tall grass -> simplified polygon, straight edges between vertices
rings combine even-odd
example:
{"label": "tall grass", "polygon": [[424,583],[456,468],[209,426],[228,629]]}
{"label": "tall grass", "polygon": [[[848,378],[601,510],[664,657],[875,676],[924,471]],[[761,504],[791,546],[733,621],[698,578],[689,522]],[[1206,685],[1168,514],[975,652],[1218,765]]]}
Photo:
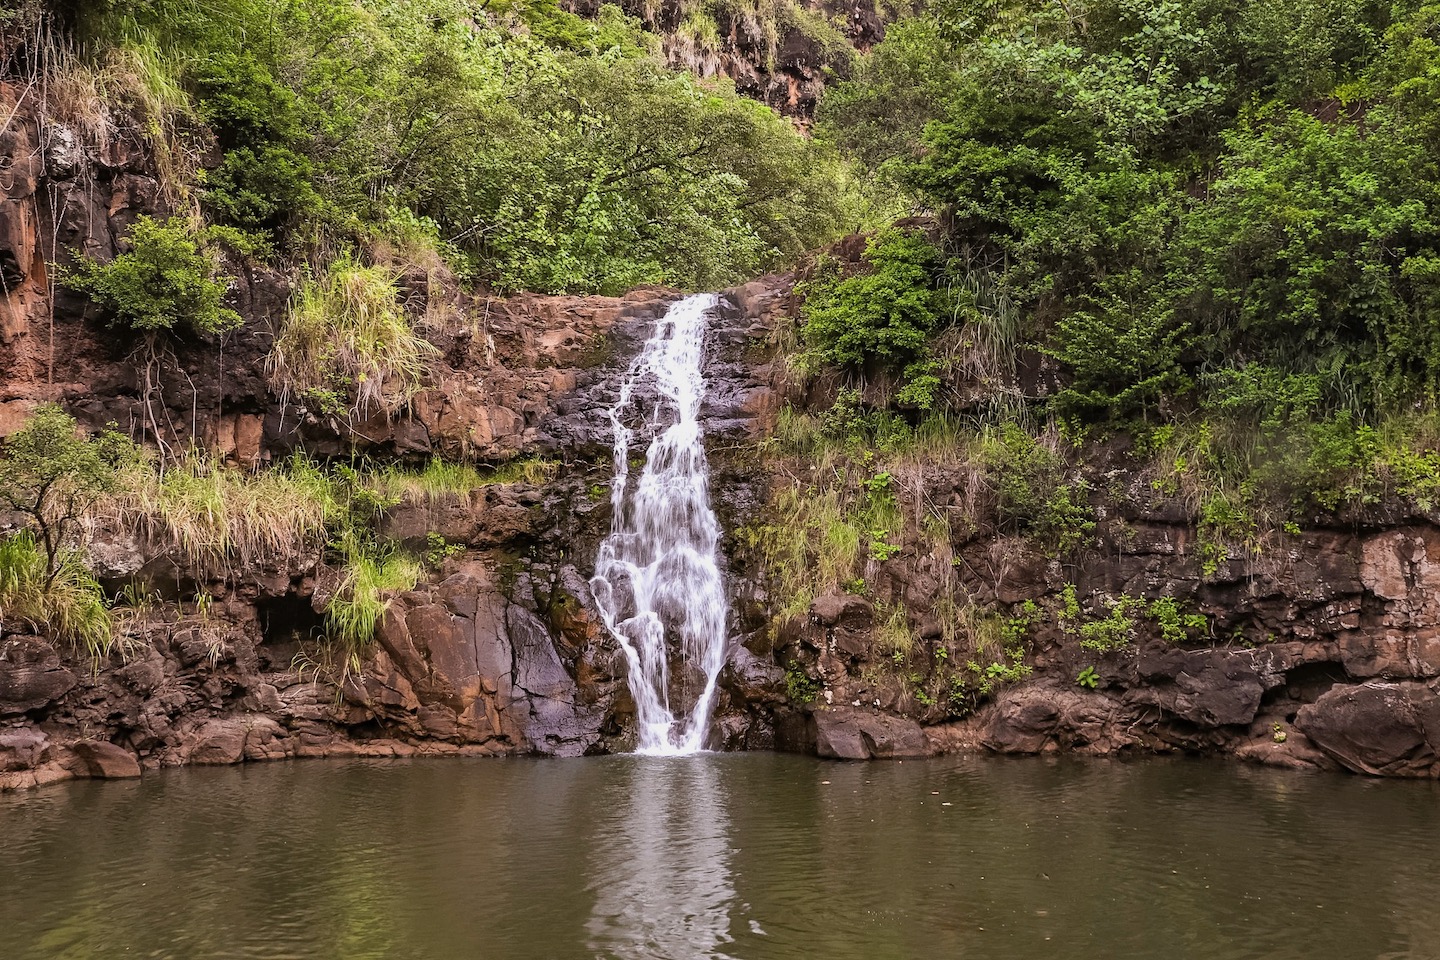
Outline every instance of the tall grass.
{"label": "tall grass", "polygon": [[440,352],[417,333],[397,301],[396,275],[381,266],[365,266],[351,256],[337,258],[319,278],[302,277],[296,287],[288,313],[279,330],[268,362],[273,384],[285,396],[296,395],[323,409],[347,409],[352,416],[363,417],[379,411],[388,416],[408,404],[421,386],[430,362]]}
{"label": "tall grass", "polygon": [[107,656],[115,645],[114,627],[101,588],[84,564],[79,554],[72,552],[61,553],[54,576],[48,576],[45,552],[30,531],[22,531],[0,541],[0,624],[26,623],[60,641],[71,643],[95,657]]}
{"label": "tall grass", "polygon": [[413,589],[424,572],[419,560],[401,553],[351,539],[342,545],[347,557],[342,584],[328,604],[326,610],[327,634],[331,640],[340,644],[353,657],[358,656],[374,639],[379,623],[395,594]]}
{"label": "tall grass", "polygon": [[492,469],[482,469],[470,464],[447,461],[436,458],[431,460],[422,471],[416,471],[392,464],[379,468],[367,476],[365,483],[383,499],[392,501],[432,499],[449,495],[462,495],[487,486],[518,483],[539,484],[551,479],[559,469],[558,461],[538,459],[516,459]]}
{"label": "tall grass", "polygon": [[194,450],[160,471],[150,464],[138,464],[123,475],[119,491],[98,508],[104,519],[140,534],[151,543],[170,545],[196,564],[231,565],[271,564],[305,554],[325,542],[327,526],[345,511],[333,481],[315,465],[297,455],[280,468],[251,473],[227,466]]}

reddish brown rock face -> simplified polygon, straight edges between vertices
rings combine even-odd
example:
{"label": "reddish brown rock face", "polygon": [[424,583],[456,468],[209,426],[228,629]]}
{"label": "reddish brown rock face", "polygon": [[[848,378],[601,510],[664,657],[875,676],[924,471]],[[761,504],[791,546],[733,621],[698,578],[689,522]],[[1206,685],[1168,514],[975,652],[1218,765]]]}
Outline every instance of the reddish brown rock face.
{"label": "reddish brown rock face", "polygon": [[[619,298],[528,296],[498,301],[407,278],[413,308],[448,319],[423,328],[443,358],[409,410],[349,425],[280,402],[265,377],[265,358],[289,293],[282,276],[243,270],[233,296],[246,325],[224,342],[177,343],[165,371],[172,441],[200,440],[245,468],[261,468],[300,447],[318,456],[363,453],[423,463],[434,455],[497,463],[520,454],[558,461],[554,478],[401,503],[385,516],[381,533],[420,553],[434,533],[458,548],[421,587],[394,600],[373,648],[357,661],[317,662],[313,638],[340,577],[315,556],[272,558],[226,574],[199,568],[131,531],[100,531],[92,560],[112,586],[136,577],[181,600],[206,591],[214,604],[144,624],[132,655],[95,664],[6,622],[0,641],[0,789],[184,763],[222,764],[300,756],[535,753],[569,755],[627,748],[634,723],[619,655],[595,617],[587,588],[596,545],[609,527],[610,406],[622,370],[676,294],[645,288]],[[972,511],[974,522],[940,558],[909,545],[888,562],[867,598],[830,593],[771,636],[769,590],[757,559],[737,540],[726,541],[736,646],[722,677],[717,736],[727,748],[790,747],[853,760],[971,749],[1006,753],[1180,751],[1232,754],[1263,762],[1402,776],[1439,776],[1440,532],[1432,518],[1402,511],[1291,538],[1281,553],[1204,573],[1195,551],[1195,532],[1177,508],[1096,501],[1103,514],[1096,547],[1067,569],[999,529],[959,494],[966,478],[936,465],[904,496]],[[166,213],[141,140],[126,133],[101,151],[38,124],[23,108],[0,139],[9,179],[0,214],[0,435],[16,429],[36,402],[59,398],[86,424],[137,425],[132,348],[51,280],[45,265],[77,250],[108,258],[136,215]],[[947,628],[938,588],[952,576],[982,605],[1053,599],[1070,580],[1087,596],[1178,597],[1209,618],[1210,633],[1174,647],[1145,626],[1124,649],[1096,656],[1052,624],[1037,628],[1025,661],[1035,671],[959,718],[877,667],[877,634],[891,605],[903,601],[926,653]],[[770,276],[725,293],[711,329],[703,422],[710,441],[713,501],[726,531],[765,516],[772,468],[760,448],[784,402],[825,407],[833,384],[797,391],[763,344],[792,303],[790,278]],[[1095,690],[1076,685],[1083,668],[1096,669]],[[8,113],[17,91],[0,85],[0,108]],[[801,704],[802,687],[822,692]]]}

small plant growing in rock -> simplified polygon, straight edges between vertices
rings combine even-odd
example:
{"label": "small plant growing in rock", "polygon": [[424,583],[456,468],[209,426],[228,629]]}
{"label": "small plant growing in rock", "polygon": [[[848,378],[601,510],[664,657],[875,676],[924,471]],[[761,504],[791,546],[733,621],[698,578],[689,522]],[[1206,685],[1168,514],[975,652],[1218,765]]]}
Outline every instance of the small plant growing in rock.
{"label": "small plant growing in rock", "polygon": [[912,684],[912,694],[916,702],[926,707],[934,706],[936,702],[935,698],[923,687],[923,679],[917,674],[912,674],[910,679]]}
{"label": "small plant growing in rock", "polygon": [[1159,628],[1161,637],[1165,642],[1173,644],[1181,643],[1205,632],[1209,625],[1207,618],[1200,614],[1182,614],[1179,602],[1171,596],[1154,600],[1148,605],[1147,613],[1155,622]]}
{"label": "small plant growing in rock", "polygon": [[1093,665],[1086,667],[1076,676],[1076,684],[1090,690],[1096,689],[1100,681],[1100,678]]}
{"label": "small plant growing in rock", "polygon": [[976,691],[981,696],[987,696],[1001,685],[1017,682],[1026,678],[1033,672],[1033,668],[1023,663],[1024,649],[1019,647],[1005,649],[1003,660],[993,661],[983,666],[975,661],[967,661],[966,667],[976,680]]}
{"label": "small plant growing in rock", "polygon": [[881,528],[870,531],[870,559],[880,563],[889,560],[902,550],[901,546],[888,541],[889,531]]}
{"label": "small plant growing in rock", "polygon": [[424,556],[426,565],[433,567],[440,567],[444,561],[462,551],[463,544],[447,542],[444,536],[436,532],[432,531],[427,534],[426,548]]}
{"label": "small plant growing in rock", "polygon": [[1287,741],[1288,735],[1280,723],[1276,722],[1273,726],[1272,741],[1278,744],[1282,744]]}
{"label": "small plant growing in rock", "polygon": [[1001,624],[1001,635],[1004,646],[1009,647],[1017,646],[1027,639],[1032,628],[1044,620],[1044,612],[1033,600],[1026,600],[1020,605],[1012,616],[1003,620]]}
{"label": "small plant growing in rock", "polygon": [[1116,601],[1105,618],[1084,623],[1080,626],[1081,648],[1098,653],[1105,653],[1122,648],[1133,640],[1135,624],[1131,612],[1144,603],[1137,598],[1123,597]]}
{"label": "small plant growing in rock", "polygon": [[787,698],[793,703],[800,704],[807,704],[814,701],[820,689],[821,685],[819,681],[808,676],[804,671],[800,664],[792,662],[787,669],[785,677]]}
{"label": "small plant growing in rock", "polygon": [[1068,635],[1072,636],[1077,633],[1082,613],[1075,585],[1068,582],[1061,591],[1056,612],[1057,625]]}

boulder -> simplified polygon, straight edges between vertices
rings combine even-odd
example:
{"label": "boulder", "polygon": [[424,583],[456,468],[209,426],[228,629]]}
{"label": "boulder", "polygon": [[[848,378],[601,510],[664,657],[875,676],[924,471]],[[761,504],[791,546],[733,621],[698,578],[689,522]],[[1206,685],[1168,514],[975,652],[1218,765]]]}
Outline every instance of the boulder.
{"label": "boulder", "polygon": [[246,720],[238,718],[208,719],[187,733],[183,747],[188,763],[202,765],[225,765],[239,763],[244,757],[247,732]]}
{"label": "boulder", "polygon": [[1253,651],[1220,649],[1192,651],[1158,647],[1143,650],[1137,663],[1140,676],[1151,684],[1137,700],[1157,705],[1169,713],[1202,727],[1249,724],[1256,716],[1265,690],[1283,681],[1283,676],[1268,673],[1262,678]]}
{"label": "boulder", "polygon": [[70,744],[69,748],[78,762],[73,771],[77,776],[105,779],[137,778],[142,774],[137,758],[129,751],[113,743],[96,740],[83,740]]}
{"label": "boulder", "polygon": [[1440,778],[1440,696],[1428,685],[1413,682],[1389,683],[1374,681],[1354,686],[1336,686],[1312,703],[1301,707],[1294,723],[1319,749],[1349,770],[1371,775]]}
{"label": "boulder", "polygon": [[1090,754],[1107,754],[1128,745],[1130,740],[1119,728],[1133,718],[1120,703],[1103,693],[1078,690],[1072,687],[1032,686],[1005,691],[982,722],[979,741],[986,749],[1003,754],[1035,754],[1054,748],[1081,749]]}
{"label": "boulder", "polygon": [[774,663],[756,656],[741,644],[735,644],[720,675],[719,683],[737,702],[747,704],[779,704],[785,701],[785,671]]}
{"label": "boulder", "polygon": [[42,731],[31,728],[20,728],[0,733],[0,772],[28,770],[40,764],[49,741],[48,736]]}
{"label": "boulder", "polygon": [[809,611],[812,618],[821,625],[828,627],[841,627],[854,630],[868,630],[873,620],[874,612],[872,604],[865,598],[849,594],[827,594],[815,598],[812,602]]}
{"label": "boulder", "polygon": [[1000,701],[982,735],[981,742],[986,748],[999,753],[1018,754],[1038,754],[1050,741],[1059,728],[1061,713],[1060,706],[1046,690],[1023,690]]}
{"label": "boulder", "polygon": [[930,750],[922,727],[915,721],[862,708],[839,706],[831,708],[817,709],[812,715],[817,756],[853,760],[918,757],[929,756]]}

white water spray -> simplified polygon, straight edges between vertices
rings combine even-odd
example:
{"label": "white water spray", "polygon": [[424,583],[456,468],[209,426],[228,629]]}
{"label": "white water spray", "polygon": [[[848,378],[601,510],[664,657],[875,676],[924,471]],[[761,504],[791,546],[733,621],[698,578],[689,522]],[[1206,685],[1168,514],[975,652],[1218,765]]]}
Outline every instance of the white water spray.
{"label": "white water spray", "polygon": [[[717,559],[719,527],[708,499],[708,469],[698,417],[704,386],[701,368],[707,314],[719,300],[714,294],[688,296],[671,307],[628,370],[610,415],[614,431],[613,518],[611,532],[600,546],[591,590],[606,625],[625,651],[629,669],[628,682],[637,707],[639,753],[671,755],[693,753],[703,749],[718,675],[725,662],[727,606]],[[652,410],[637,410],[653,436],[642,472],[632,488],[629,464],[630,446],[636,432],[625,424],[639,384],[652,381],[658,392]],[[670,654],[672,643],[677,653],[677,675],[672,677]],[[688,710],[678,702],[695,697]]]}

